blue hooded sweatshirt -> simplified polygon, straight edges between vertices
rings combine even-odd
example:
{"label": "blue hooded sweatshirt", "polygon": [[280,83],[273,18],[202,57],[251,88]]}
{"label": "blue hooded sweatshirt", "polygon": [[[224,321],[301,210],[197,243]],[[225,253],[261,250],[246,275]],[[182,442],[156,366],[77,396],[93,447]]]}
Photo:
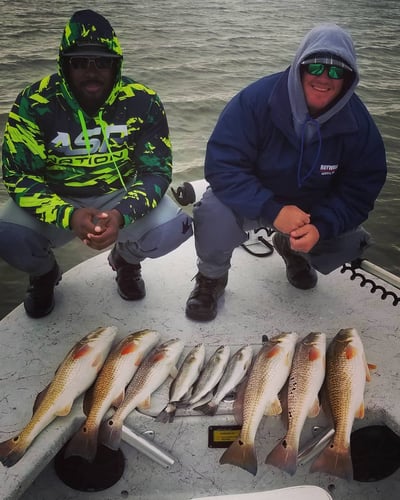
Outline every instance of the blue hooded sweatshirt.
{"label": "blue hooded sweatshirt", "polygon": [[[262,78],[241,91],[225,107],[208,142],[205,163],[205,176],[217,197],[238,215],[251,219],[263,218],[272,223],[284,205],[294,205],[311,214],[311,223],[317,227],[321,240],[329,239],[357,227],[366,220],[386,179],[386,159],[384,145],[380,134],[366,107],[354,92],[359,80],[354,47],[350,35],[335,24],[323,24],[310,31],[303,40],[295,56],[293,63],[286,71]],[[353,70],[339,98],[317,118],[310,117],[303,91],[300,69],[301,63],[316,53],[327,53],[337,57]]]}

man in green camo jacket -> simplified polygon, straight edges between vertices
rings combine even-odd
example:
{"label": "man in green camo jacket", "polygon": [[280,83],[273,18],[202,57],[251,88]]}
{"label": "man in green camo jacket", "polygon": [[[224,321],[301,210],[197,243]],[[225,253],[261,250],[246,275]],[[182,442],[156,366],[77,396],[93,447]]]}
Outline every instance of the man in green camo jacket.
{"label": "man in green camo jacket", "polygon": [[29,285],[24,302],[26,313],[32,317],[43,317],[54,309],[54,288],[61,278],[61,272],[52,250],[77,236],[92,249],[103,250],[112,245],[108,260],[115,271],[119,294],[126,300],[137,300],[145,297],[145,286],[141,274],[140,262],[147,257],[156,258],[173,250],[192,235],[191,219],[165,194],[172,178],[172,157],[168,125],[163,105],[155,91],[121,74],[122,52],[119,41],[110,23],[101,15],[90,10],[82,10],[74,13],[64,30],[59,51],[58,72],[46,77],[23,90],[18,96],[8,118],[3,143],[3,179],[10,198],[0,210],[0,256],[12,266],[29,274]]}

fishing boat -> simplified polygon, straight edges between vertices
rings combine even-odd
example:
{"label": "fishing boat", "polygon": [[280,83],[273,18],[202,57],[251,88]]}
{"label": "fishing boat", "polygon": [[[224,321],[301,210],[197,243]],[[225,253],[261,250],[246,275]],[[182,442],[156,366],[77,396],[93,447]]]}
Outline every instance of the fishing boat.
{"label": "fishing boat", "polygon": [[[146,298],[137,302],[124,301],[118,296],[113,273],[107,262],[107,252],[101,253],[66,272],[55,292],[56,304],[54,311],[43,319],[30,319],[21,304],[0,322],[0,442],[15,435],[29,422],[35,397],[50,381],[59,363],[76,341],[98,326],[117,326],[119,338],[145,328],[156,329],[164,340],[178,337],[184,341],[186,351],[203,341],[208,355],[221,345],[229,345],[233,351],[247,343],[259,349],[265,340],[281,332],[296,331],[301,338],[314,331],[325,332],[329,341],[342,328],[356,328],[362,339],[368,362],[377,366],[365,388],[365,417],[354,421],[352,447],[354,480],[348,481],[324,473],[310,473],[310,461],[327,442],[332,432],[324,412],[306,421],[302,434],[298,469],[293,476],[264,463],[267,455],[285,433],[284,421],[278,416],[264,417],[257,432],[256,443],[258,470],[255,476],[240,468],[218,462],[237,426],[232,411],[232,396],[225,399],[214,416],[206,416],[189,409],[179,409],[172,423],[157,422],[154,417],[163,407],[168,396],[169,380],[155,393],[149,410],[134,410],[125,421],[121,448],[108,458],[106,452],[87,469],[82,465],[71,469],[62,455],[63,447],[83,422],[82,397],[77,400],[68,416],[57,418],[39,435],[19,462],[9,469],[0,465],[1,499],[48,500],[73,498],[110,499],[133,498],[146,500],[216,498],[251,500],[266,499],[314,499],[367,500],[400,498],[400,375],[400,329],[399,300],[400,278],[366,261],[350,264],[326,276],[319,275],[318,285],[312,290],[303,291],[293,288],[286,280],[284,263],[271,246],[271,231],[266,227],[250,233],[248,241],[234,252],[228,285],[219,305],[218,317],[212,322],[193,322],[185,316],[185,302],[193,286],[193,278],[197,271],[193,238],[165,257],[143,263],[142,268],[147,290]],[[196,197],[196,185],[187,200],[187,186],[179,186],[173,194],[183,205],[189,207]]]}

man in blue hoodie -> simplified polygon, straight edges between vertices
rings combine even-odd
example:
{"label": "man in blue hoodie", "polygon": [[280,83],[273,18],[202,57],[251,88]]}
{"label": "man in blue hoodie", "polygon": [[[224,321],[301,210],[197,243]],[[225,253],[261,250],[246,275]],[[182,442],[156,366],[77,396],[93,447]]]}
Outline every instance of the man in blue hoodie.
{"label": "man in blue hoodie", "polygon": [[93,249],[103,250],[112,245],[108,260],[115,272],[120,296],[127,300],[139,300],[145,296],[145,285],[141,275],[141,261],[147,258],[157,258],[171,251],[192,235],[191,220],[166,194],[172,175],[172,156],[168,124],[163,105],[155,91],[121,74],[123,57],[119,40],[107,19],[92,10],[82,10],[74,13],[64,29],[59,50],[58,71],[29,86],[19,94],[9,116],[4,135],[2,162],[4,184],[11,197],[0,212],[0,256],[12,266],[29,274],[29,285],[24,302],[26,313],[35,319],[49,314],[54,306],[54,288],[61,278],[61,272],[52,250],[77,237]]}
{"label": "man in blue hoodie", "polygon": [[291,65],[286,71],[262,78],[238,93],[224,109],[208,142],[205,161],[205,176],[210,186],[193,210],[198,269],[195,286],[186,303],[186,315],[193,320],[213,320],[217,313],[218,298],[222,295],[227,284],[232,251],[248,238],[246,231],[263,226],[273,227],[276,231],[273,238],[274,246],[285,262],[288,282],[300,289],[310,289],[317,284],[317,271],[326,274],[359,256],[369,243],[369,234],[360,226],[367,218],[386,179],[386,155],[381,135],[365,106],[354,92],[359,80],[354,46],[349,34],[335,24],[323,24],[312,29],[304,38]]}

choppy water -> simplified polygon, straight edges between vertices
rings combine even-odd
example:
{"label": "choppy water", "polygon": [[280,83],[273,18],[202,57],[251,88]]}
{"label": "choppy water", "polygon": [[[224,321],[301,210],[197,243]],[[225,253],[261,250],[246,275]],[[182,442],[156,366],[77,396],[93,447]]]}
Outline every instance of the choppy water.
{"label": "choppy water", "polygon": [[[201,177],[206,142],[223,106],[239,89],[260,77],[288,66],[303,35],[317,23],[325,21],[336,22],[351,32],[356,45],[361,75],[361,82],[358,91],[378,124],[385,141],[389,166],[388,180],[377,202],[375,211],[365,225],[374,237],[375,243],[366,258],[400,276],[400,144],[400,43],[399,39],[400,7],[398,0],[284,0],[156,0],[115,2],[117,1],[90,1],[90,7],[106,16],[115,28],[124,50],[124,73],[156,89],[165,105],[171,130],[175,170],[174,184]],[[54,71],[59,42],[64,25],[74,11],[88,6],[78,1],[0,1],[0,142],[7,114],[18,92],[25,86]],[[26,285],[26,277],[0,260],[0,318],[22,301]],[[56,252],[65,270],[95,253],[78,242],[74,242]],[[0,185],[0,204],[8,196]]]}

